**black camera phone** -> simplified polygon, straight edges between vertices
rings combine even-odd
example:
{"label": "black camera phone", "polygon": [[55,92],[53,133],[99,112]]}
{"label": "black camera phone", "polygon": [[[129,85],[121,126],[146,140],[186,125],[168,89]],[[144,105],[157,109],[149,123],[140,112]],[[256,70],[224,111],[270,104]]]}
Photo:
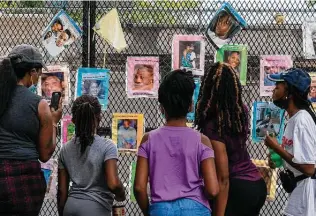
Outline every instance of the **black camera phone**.
{"label": "black camera phone", "polygon": [[56,110],[58,109],[59,103],[61,96],[61,92],[53,92],[52,95],[50,107],[54,108]]}

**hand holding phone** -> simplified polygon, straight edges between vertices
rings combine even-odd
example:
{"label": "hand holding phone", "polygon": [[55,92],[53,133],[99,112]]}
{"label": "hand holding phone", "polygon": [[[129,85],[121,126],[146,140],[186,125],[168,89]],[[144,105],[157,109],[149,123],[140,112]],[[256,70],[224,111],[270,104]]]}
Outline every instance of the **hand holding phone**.
{"label": "hand holding phone", "polygon": [[50,107],[53,108],[54,108],[55,111],[58,110],[60,100],[61,96],[61,92],[53,92],[52,95]]}

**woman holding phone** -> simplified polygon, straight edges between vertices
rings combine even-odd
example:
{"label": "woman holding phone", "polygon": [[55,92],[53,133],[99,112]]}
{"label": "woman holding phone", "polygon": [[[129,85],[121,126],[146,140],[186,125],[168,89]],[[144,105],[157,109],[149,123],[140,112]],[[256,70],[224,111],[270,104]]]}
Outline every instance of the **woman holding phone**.
{"label": "woman holding phone", "polygon": [[61,118],[62,114],[62,106],[60,102],[57,110],[49,107],[46,101],[33,93],[29,89],[36,85],[42,69],[44,66],[42,56],[38,49],[30,45],[23,44],[14,47],[8,56],[0,61],[0,215],[20,215],[37,216],[40,211],[46,191],[46,184],[44,176],[41,170],[40,161],[45,162],[49,160],[55,149],[57,124]]}

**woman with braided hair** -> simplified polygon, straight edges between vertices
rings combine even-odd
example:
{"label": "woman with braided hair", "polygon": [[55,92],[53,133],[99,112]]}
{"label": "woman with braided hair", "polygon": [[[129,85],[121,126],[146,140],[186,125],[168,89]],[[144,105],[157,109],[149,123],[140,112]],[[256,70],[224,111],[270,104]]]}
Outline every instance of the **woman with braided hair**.
{"label": "woman with braided hair", "polygon": [[[190,216],[194,215],[205,216],[210,216],[211,212],[210,207],[208,202],[208,198],[215,197],[218,192],[218,185],[214,162],[214,153],[211,148],[211,143],[207,137],[192,129],[186,126],[186,116],[188,112],[191,112],[193,107],[192,98],[194,90],[194,82],[192,73],[181,70],[177,70],[169,73],[165,76],[158,90],[158,100],[160,104],[162,113],[166,119],[165,125],[144,135],[139,149],[136,170],[134,188],[135,196],[144,216],[160,216],[164,215],[175,216]],[[147,191],[148,176],[150,181],[151,204],[150,206]]]}
{"label": "woman with braided hair", "polygon": [[[72,107],[72,120],[75,125],[75,136],[62,147],[60,154],[58,167],[58,207],[59,215],[70,216],[102,215],[107,216],[111,216],[112,205],[115,197],[117,201],[125,201],[125,190],[118,176],[117,167],[117,163],[118,155],[116,146],[111,140],[102,138],[96,134],[101,117],[101,106],[97,98],[89,95],[83,95],[75,100]],[[73,183],[68,193],[70,179]]]}
{"label": "woman with braided hair", "polygon": [[210,139],[215,153],[215,161],[220,190],[214,202],[211,203],[214,209],[214,215],[219,216],[258,216],[265,201],[267,193],[266,185],[255,165],[251,161],[246,144],[249,129],[248,126],[247,109],[244,105],[242,99],[242,90],[237,73],[232,67],[224,63],[215,63],[205,75],[202,81],[196,111],[195,127]]}

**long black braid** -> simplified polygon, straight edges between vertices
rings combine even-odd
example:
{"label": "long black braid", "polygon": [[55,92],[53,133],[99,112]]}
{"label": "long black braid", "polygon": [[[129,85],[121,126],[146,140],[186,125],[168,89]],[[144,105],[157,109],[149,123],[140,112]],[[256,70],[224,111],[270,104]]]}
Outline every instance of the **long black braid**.
{"label": "long black braid", "polygon": [[94,140],[94,136],[100,120],[101,106],[97,98],[89,95],[84,95],[77,98],[74,102],[72,108],[72,114],[75,125],[75,143],[78,137],[80,142],[81,147],[80,152],[83,154],[88,146],[92,144]]}
{"label": "long black braid", "polygon": [[195,121],[194,123],[198,130],[203,133],[207,122],[212,119],[215,121],[215,129],[221,137],[232,136],[247,132],[247,120],[246,113],[241,95],[242,90],[238,75],[232,67],[226,64],[218,62],[212,65],[209,71],[204,76],[202,80],[195,115]]}
{"label": "long black braid", "polygon": [[166,112],[166,116],[167,120],[172,119],[178,119],[186,116],[189,111],[189,109],[192,104],[192,98],[195,84],[194,83],[192,72],[183,70],[176,70],[167,74],[163,79],[159,87],[158,94],[158,100]]}

